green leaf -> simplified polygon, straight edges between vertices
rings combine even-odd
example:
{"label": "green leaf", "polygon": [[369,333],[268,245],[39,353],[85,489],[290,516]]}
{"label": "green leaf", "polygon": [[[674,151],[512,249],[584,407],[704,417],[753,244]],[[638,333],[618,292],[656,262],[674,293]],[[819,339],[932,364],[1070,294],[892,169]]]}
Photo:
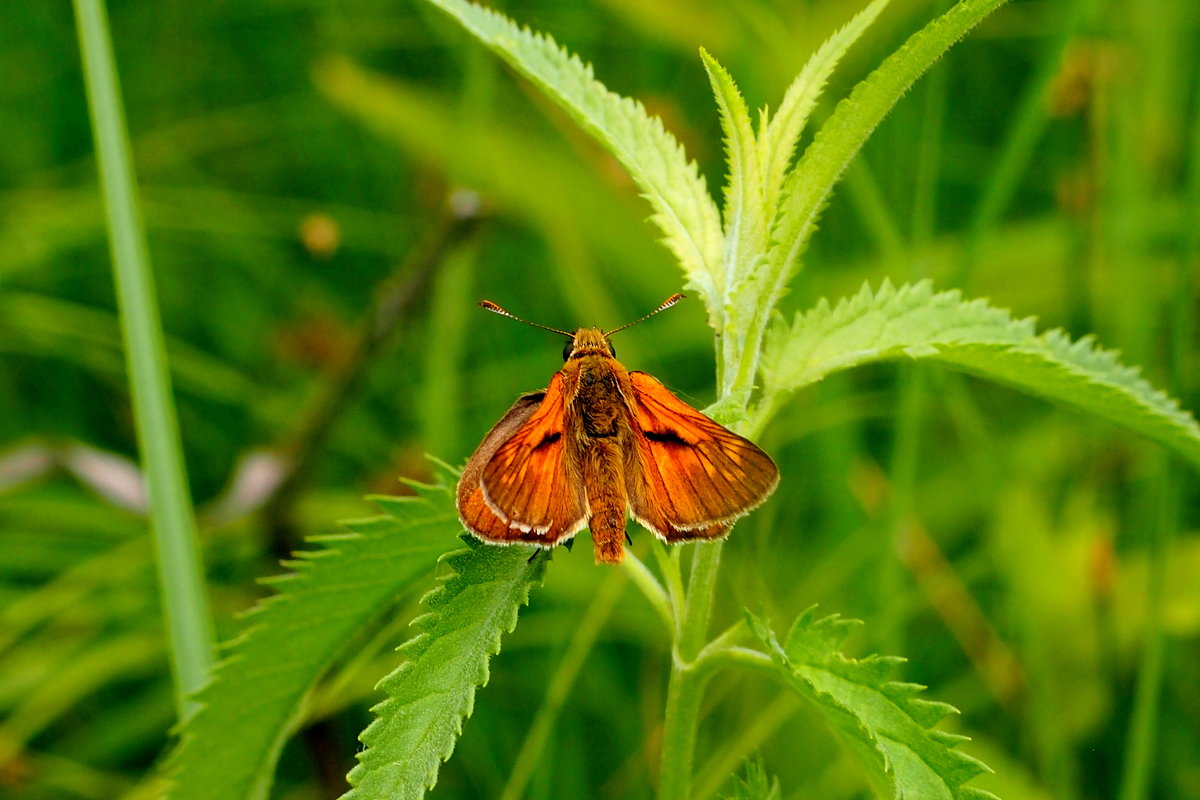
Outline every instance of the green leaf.
{"label": "green leaf", "polygon": [[833,70],[849,48],[876,19],[890,0],[875,0],[826,40],[807,61],[803,69],[788,88],[777,112],[770,120],[763,135],[762,147],[764,163],[765,205],[774,211],[797,142]]}
{"label": "green leaf", "polygon": [[798,617],[787,638],[786,646],[782,646],[766,622],[748,613],[751,629],[767,648],[783,681],[811,704],[842,737],[867,768],[882,796],[928,800],[981,800],[995,796],[963,784],[990,769],[976,759],[953,749],[967,738],[932,728],[948,714],[956,711],[949,705],[917,698],[924,687],[890,680],[888,676],[902,659],[878,656],[852,660],[838,650],[851,628],[859,623],[834,616],[817,619],[812,607]]}
{"label": "green leaf", "polygon": [[460,529],[448,491],[425,489],[419,498],[375,498],[386,515],[347,524],[351,533],[318,538],[326,548],[301,554],[293,573],[271,581],[280,593],[262,602],[248,617],[244,631],[215,671],[213,681],[197,695],[201,706],[182,729],[182,741],[173,758],[170,800],[241,800],[266,797],[282,745],[304,717],[303,700],[320,675],[370,620],[391,607],[417,581],[429,572]]}
{"label": "green leaf", "polygon": [[[761,256],[770,218],[762,198],[763,191],[759,150],[746,104],[731,76],[711,55],[702,49],[701,56],[718,103],[729,165],[729,177],[725,192],[724,221],[725,247],[724,251],[725,285],[721,287],[723,297],[729,295],[729,285],[737,283],[753,271],[756,260]],[[721,307],[716,314],[720,318],[724,317],[725,309]],[[719,332],[725,328],[722,323],[716,327]]]}
{"label": "green leaf", "polygon": [[421,632],[399,649],[409,660],[381,682],[380,687],[389,697],[373,709],[378,716],[360,737],[367,749],[358,755],[360,762],[348,776],[354,788],[344,796],[348,800],[419,798],[435,784],[440,764],[450,756],[465,719],[472,711],[476,687],[488,683],[488,658],[499,652],[501,636],[514,628],[520,606],[527,602],[531,588],[540,581],[548,556],[532,557],[537,551],[528,545],[488,546],[464,536],[468,547],[445,557],[453,573],[424,599],[431,612],[413,622]]}
{"label": "green leaf", "polygon": [[1037,335],[1033,319],[1015,320],[1007,311],[990,306],[983,300],[963,301],[958,291],[934,293],[929,281],[896,289],[886,282],[876,294],[865,286],[855,297],[832,307],[825,301],[787,326],[781,319],[768,336],[762,366],[769,407],[778,403],[781,396],[843,369],[880,360],[903,358],[927,359],[1000,382],[1106,419],[1157,441],[1195,463],[1200,464],[1200,428],[1191,414],[1181,410],[1175,400],[1155,389],[1134,369],[1121,364],[1115,352],[1099,349],[1090,336],[1073,343],[1061,329]]}
{"label": "green leaf", "polygon": [[522,28],[500,14],[463,0],[426,0],[451,17],[563,108],[583,129],[602,143],[626,168],[653,208],[653,220],[664,234],[664,242],[680,262],[691,286],[701,294],[711,312],[719,307],[720,289],[724,282],[721,258],[722,235],[719,213],[694,162],[688,160],[680,143],[664,128],[660,120],[650,117],[639,102],[613,93],[594,78],[592,68],[557,45],[551,37]]}

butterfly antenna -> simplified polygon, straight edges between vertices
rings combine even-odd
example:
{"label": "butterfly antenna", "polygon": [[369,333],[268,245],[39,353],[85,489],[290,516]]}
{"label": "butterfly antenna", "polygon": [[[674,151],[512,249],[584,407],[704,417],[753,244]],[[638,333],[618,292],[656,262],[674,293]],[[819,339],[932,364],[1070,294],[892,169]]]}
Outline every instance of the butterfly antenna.
{"label": "butterfly antenna", "polygon": [[608,336],[637,324],[673,306],[681,300],[685,299],[685,295],[677,293],[672,295],[651,312],[640,318],[623,325],[610,331],[606,331],[604,335]]}
{"label": "butterfly antenna", "polygon": [[573,334],[557,329],[537,323],[529,321],[519,317],[504,309],[497,304],[489,300],[482,300],[477,304],[482,308],[501,315],[534,327],[542,329],[569,337],[573,337]]}

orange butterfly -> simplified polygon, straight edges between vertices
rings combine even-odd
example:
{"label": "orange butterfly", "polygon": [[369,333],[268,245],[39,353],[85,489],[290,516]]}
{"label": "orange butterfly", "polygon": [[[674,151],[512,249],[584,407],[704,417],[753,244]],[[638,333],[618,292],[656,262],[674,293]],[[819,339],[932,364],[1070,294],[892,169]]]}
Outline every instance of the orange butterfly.
{"label": "orange butterfly", "polygon": [[[564,365],[544,391],[523,395],[488,433],[466,465],[455,494],[461,523],[476,537],[497,544],[524,542],[550,548],[590,526],[597,563],[620,563],[624,554],[627,509],[640,524],[668,543],[724,537],[735,520],[763,502],[778,484],[778,471],[771,458],[758,447],[681,401],[658,381],[644,372],[628,372],[617,360],[608,336],[635,323],[605,333],[596,328],[580,328],[573,334],[522,320],[487,300],[479,305],[494,312],[571,338],[564,350]],[[684,295],[675,294],[637,323],[677,303]]]}

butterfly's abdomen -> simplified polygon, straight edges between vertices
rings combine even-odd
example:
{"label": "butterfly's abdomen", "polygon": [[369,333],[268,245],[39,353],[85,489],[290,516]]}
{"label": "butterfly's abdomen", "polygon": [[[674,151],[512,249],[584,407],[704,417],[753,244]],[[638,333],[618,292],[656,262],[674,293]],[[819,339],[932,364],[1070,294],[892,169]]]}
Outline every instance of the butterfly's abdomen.
{"label": "butterfly's abdomen", "polygon": [[618,563],[623,559],[628,502],[625,474],[626,452],[631,442],[632,431],[624,392],[629,390],[627,373],[610,355],[598,354],[577,358],[578,372],[574,385],[575,441],[581,456],[581,475],[588,503],[589,521],[597,563]]}
{"label": "butterfly's abdomen", "polygon": [[594,545],[596,563],[618,563],[622,560],[626,533],[627,498],[624,475],[624,458],[616,436],[592,439],[583,457],[583,478],[590,514],[589,525]]}

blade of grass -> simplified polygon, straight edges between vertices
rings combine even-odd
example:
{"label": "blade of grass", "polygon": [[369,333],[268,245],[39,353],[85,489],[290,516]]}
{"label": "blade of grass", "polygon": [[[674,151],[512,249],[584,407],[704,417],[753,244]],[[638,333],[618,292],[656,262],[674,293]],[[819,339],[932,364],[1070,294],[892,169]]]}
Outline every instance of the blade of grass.
{"label": "blade of grass", "polygon": [[101,0],[73,0],[106,217],[138,441],[150,502],[164,614],[168,632],[178,714],[182,720],[195,706],[185,698],[204,683],[214,659],[213,626],[205,590],[193,507],[188,489],[147,245],[136,193],[134,173],[105,8]]}

